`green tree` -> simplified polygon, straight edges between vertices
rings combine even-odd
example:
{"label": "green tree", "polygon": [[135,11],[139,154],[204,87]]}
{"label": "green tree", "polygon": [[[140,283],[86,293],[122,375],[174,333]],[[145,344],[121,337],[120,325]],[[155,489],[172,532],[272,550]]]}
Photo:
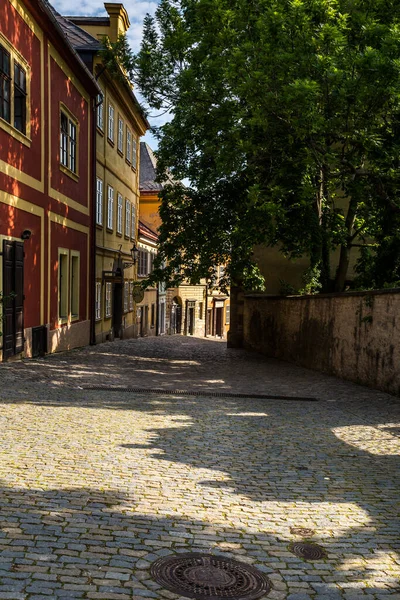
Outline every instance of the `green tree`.
{"label": "green tree", "polygon": [[[330,255],[335,248],[340,248],[340,258],[333,289],[344,290],[352,247],[374,243],[372,263],[389,257],[383,225],[400,211],[399,139],[400,91],[400,3],[392,0],[162,0],[154,18],[146,16],[142,48],[136,58],[137,83],[151,107],[172,112],[172,120],[159,130],[158,168],[160,180],[168,181],[162,193],[160,244],[160,259],[169,261],[169,275],[179,274],[194,281],[211,274],[215,263],[226,263],[231,277],[253,288],[261,283],[251,257],[254,244],[278,245],[289,258],[308,254],[312,271],[319,274],[322,290],[330,289]],[[399,233],[397,225],[390,234],[395,249]],[[188,178],[190,186],[183,188],[179,181]]]}

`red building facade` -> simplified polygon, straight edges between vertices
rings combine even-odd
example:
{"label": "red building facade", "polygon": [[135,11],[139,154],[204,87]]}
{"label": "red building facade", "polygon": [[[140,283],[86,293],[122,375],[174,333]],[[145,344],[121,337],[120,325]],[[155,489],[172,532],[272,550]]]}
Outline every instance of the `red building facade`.
{"label": "red building facade", "polygon": [[3,360],[16,356],[30,356],[89,344],[91,315],[91,255],[93,184],[93,121],[96,95],[100,92],[95,81],[73,50],[54,18],[45,0],[0,0],[0,144],[0,291],[3,295],[1,351]]}

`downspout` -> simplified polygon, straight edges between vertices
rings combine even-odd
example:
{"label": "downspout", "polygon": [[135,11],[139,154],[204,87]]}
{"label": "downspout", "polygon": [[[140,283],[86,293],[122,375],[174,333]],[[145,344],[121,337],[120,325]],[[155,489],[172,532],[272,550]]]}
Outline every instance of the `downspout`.
{"label": "downspout", "polygon": [[207,325],[208,307],[208,285],[206,282],[205,287],[205,311],[204,315],[205,321],[204,336],[207,337]]}
{"label": "downspout", "polygon": [[92,131],[91,142],[92,149],[91,163],[92,175],[92,214],[90,230],[91,231],[90,250],[90,276],[89,280],[90,292],[90,345],[96,345],[95,328],[95,307],[96,269],[96,129],[97,107],[97,98],[92,98]]}

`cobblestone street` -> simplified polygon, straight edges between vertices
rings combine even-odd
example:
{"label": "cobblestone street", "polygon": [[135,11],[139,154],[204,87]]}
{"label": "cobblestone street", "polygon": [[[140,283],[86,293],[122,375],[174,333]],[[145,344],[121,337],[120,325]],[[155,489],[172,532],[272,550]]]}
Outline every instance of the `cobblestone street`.
{"label": "cobblestone street", "polygon": [[[172,599],[179,597],[157,585],[150,575],[150,565],[160,556],[192,551],[223,554],[255,566],[270,578],[273,590],[265,597],[272,600],[357,600],[400,599],[400,524],[399,511],[400,399],[372,390],[240,350],[229,349],[220,341],[180,337],[167,337],[120,341],[34,360],[0,365],[0,481],[0,600],[89,599],[93,600]],[[324,547],[327,557],[312,562],[298,558],[289,550],[290,543],[307,539]],[[155,393],[149,389],[197,391],[199,395]],[[291,532],[294,527],[312,529],[306,536]],[[283,396],[287,399],[250,398],[245,395]],[[105,389],[111,387],[139,388],[141,392]]]}

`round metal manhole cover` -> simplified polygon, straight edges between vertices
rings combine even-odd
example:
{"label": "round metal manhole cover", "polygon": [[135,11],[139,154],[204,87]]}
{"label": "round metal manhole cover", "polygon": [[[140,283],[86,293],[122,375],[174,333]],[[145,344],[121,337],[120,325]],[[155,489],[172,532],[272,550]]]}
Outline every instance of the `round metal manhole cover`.
{"label": "round metal manhole cover", "polygon": [[206,597],[216,600],[222,599],[226,600],[231,599],[255,600],[268,593],[271,589],[271,583],[263,574],[253,567],[235,560],[214,555],[198,553],[189,553],[163,557],[154,562],[151,567],[151,575],[163,587],[179,595],[200,600]]}
{"label": "round metal manhole cover", "polygon": [[289,545],[289,550],[295,555],[306,560],[317,560],[322,558],[326,558],[326,553],[324,549],[318,545],[313,543],[303,542],[295,542]]}

